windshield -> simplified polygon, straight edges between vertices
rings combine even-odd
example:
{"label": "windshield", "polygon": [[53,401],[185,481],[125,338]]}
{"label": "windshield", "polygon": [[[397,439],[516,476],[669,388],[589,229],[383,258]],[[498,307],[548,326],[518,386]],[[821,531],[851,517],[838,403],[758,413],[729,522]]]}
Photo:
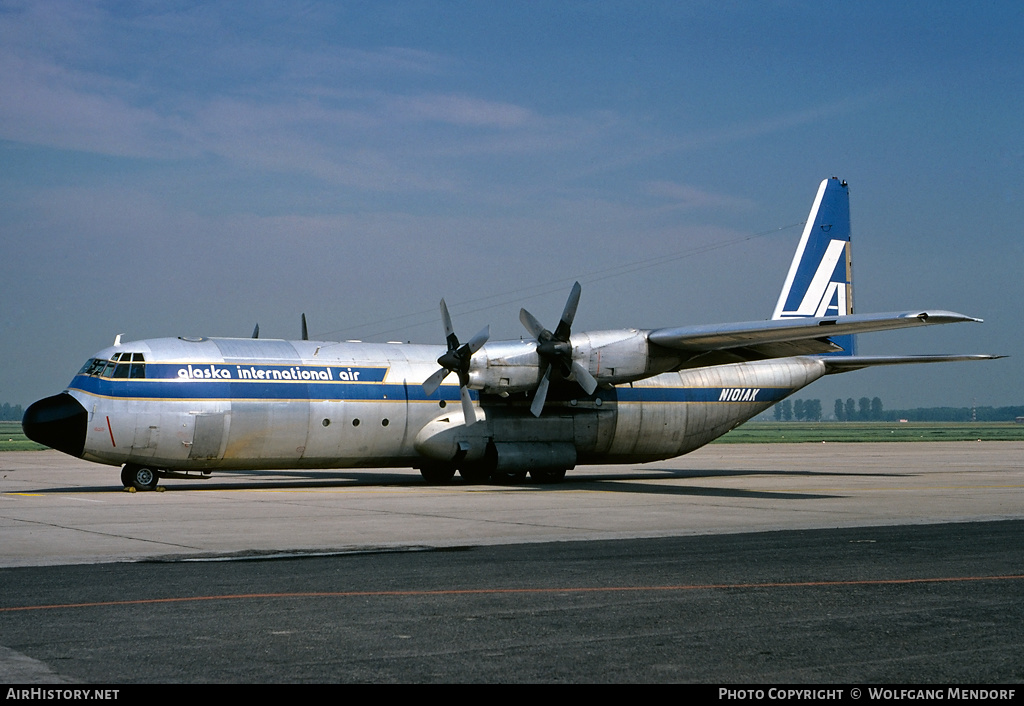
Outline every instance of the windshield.
{"label": "windshield", "polygon": [[120,379],[131,378],[145,378],[145,359],[143,353],[133,352],[120,352],[114,354],[110,360],[95,358],[91,359],[82,367],[78,373],[80,375]]}

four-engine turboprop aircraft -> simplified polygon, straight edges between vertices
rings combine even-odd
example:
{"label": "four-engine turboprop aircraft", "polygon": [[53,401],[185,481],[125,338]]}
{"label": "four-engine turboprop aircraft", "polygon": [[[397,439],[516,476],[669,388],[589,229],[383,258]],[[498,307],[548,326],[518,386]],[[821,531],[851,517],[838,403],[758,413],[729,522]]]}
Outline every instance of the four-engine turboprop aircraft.
{"label": "four-engine turboprop aircraft", "polygon": [[853,345],[855,333],[980,320],[947,311],[926,310],[868,315],[853,314],[848,188],[834,177],[821,183],[771,321],[642,330],[632,329],[575,333],[571,329],[581,291],[577,282],[553,332],[524,309],[519,317],[534,340],[489,342],[487,328],[463,345],[456,336],[443,299],[440,305],[448,346],[312,341],[244,339],[178,337],[116,343],[88,360],[63,393],[38,401],[27,409],[22,425],[28,437],[76,457],[122,467],[122,483],[140,489],[153,489],[161,477],[205,476],[215,470],[367,467],[416,467],[429,482],[448,482],[457,470],[467,482],[523,480],[528,472],[535,482],[556,482],[578,464],[640,463],[674,457],[699,448],[824,375],[878,365],[994,358],[987,355],[857,356]]}

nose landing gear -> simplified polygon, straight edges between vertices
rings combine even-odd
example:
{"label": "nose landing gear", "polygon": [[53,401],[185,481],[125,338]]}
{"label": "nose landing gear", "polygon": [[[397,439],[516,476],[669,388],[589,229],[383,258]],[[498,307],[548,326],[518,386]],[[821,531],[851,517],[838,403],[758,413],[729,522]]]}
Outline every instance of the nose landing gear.
{"label": "nose landing gear", "polygon": [[157,486],[159,478],[157,471],[153,468],[136,464],[126,464],[123,468],[121,474],[121,479],[122,483],[125,488],[134,488],[141,491],[155,490]]}

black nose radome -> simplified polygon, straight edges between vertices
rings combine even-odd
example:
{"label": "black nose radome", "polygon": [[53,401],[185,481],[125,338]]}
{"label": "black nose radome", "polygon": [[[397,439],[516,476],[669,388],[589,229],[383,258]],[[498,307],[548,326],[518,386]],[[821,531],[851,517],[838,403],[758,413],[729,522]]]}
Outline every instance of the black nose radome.
{"label": "black nose radome", "polygon": [[30,439],[76,457],[81,457],[84,451],[87,428],[87,411],[69,394],[63,393],[37,401],[29,406],[24,415],[22,425],[25,434]]}

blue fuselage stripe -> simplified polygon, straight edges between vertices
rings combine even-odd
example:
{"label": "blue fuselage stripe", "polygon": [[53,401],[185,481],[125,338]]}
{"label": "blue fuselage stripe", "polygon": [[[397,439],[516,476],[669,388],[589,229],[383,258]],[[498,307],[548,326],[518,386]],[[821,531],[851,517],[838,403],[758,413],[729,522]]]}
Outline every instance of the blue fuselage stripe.
{"label": "blue fuselage stripe", "polygon": [[243,380],[203,380],[193,379],[171,380],[127,379],[119,380],[82,376],[77,376],[68,387],[96,395],[114,398],[164,400],[187,399],[264,399],[268,400],[309,399],[392,401],[409,399],[413,401],[428,400],[459,400],[458,387],[444,386],[428,397],[419,385],[344,382],[340,383]]}
{"label": "blue fuselage stripe", "polygon": [[760,388],[738,387],[733,388],[711,387],[707,388],[685,387],[623,387],[617,388],[617,397],[619,402],[697,402],[701,403],[716,402],[776,402],[787,396],[792,390],[788,388]]}
{"label": "blue fuselage stripe", "polygon": [[[307,382],[246,380],[182,379],[112,379],[81,375],[75,377],[68,387],[90,394],[110,398],[156,400],[211,399],[318,400],[382,401],[459,401],[459,392],[456,386],[442,386],[430,396],[425,395],[420,384],[404,384],[344,382]],[[620,386],[612,390],[598,390],[596,396],[611,402],[671,402],[684,403],[777,402],[792,392],[790,388],[722,388]],[[471,390],[471,397],[479,399],[478,393]]]}

